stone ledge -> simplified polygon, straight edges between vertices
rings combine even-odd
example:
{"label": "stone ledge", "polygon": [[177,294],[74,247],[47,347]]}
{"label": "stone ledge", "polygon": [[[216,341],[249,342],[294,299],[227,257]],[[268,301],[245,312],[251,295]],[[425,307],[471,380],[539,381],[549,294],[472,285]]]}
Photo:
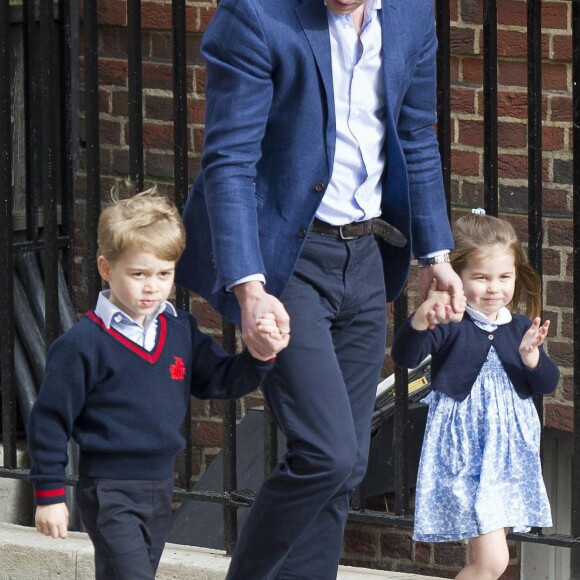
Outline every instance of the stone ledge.
{"label": "stone ledge", "polygon": [[[85,533],[71,532],[67,540],[55,540],[38,534],[34,528],[10,524],[0,524],[0,567],[2,580],[28,580],[39,578],[46,580],[94,580],[93,550],[90,541]],[[167,544],[164,551],[156,580],[224,580],[229,561],[224,552],[175,544]],[[431,577],[341,566],[337,580],[370,580],[377,577],[383,580],[438,580]]]}

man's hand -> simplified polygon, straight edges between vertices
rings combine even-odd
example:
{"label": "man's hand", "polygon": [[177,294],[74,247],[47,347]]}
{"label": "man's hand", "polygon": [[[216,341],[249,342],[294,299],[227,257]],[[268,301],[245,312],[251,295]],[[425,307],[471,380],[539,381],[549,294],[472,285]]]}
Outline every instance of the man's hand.
{"label": "man's hand", "polygon": [[436,290],[448,292],[451,298],[451,309],[443,309],[437,318],[439,323],[458,322],[462,319],[465,308],[465,301],[462,282],[460,278],[449,263],[441,263],[431,266],[418,268],[418,281],[421,300],[426,301],[433,279],[436,279]]}
{"label": "man's hand", "polygon": [[[290,319],[282,303],[275,297],[265,291],[262,283],[258,281],[250,281],[235,286],[233,290],[240,305],[241,315],[242,337],[251,355],[261,360],[269,360],[288,345],[290,337]],[[260,332],[257,321],[265,319],[274,320],[277,331],[270,333]]]}
{"label": "man's hand", "polygon": [[36,509],[35,520],[36,530],[41,533],[47,536],[51,536],[54,538],[66,538],[68,534],[69,514],[66,504],[63,502],[54,504],[39,506]]}

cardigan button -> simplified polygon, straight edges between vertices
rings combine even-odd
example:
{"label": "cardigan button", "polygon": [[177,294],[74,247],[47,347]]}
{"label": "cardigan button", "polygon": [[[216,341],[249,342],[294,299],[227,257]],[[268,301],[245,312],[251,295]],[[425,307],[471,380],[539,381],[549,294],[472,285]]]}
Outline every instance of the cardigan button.
{"label": "cardigan button", "polygon": [[493,340],[494,339],[494,335],[493,334],[489,334],[488,336],[489,340]]}

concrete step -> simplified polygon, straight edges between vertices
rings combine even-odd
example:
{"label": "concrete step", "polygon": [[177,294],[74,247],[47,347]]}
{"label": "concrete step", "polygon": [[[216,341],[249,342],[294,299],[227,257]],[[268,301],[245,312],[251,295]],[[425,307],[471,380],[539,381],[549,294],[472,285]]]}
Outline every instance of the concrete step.
{"label": "concrete step", "polygon": [[[94,580],[93,551],[90,541],[85,533],[72,532],[66,540],[57,540],[38,534],[34,528],[10,524],[0,524],[0,580]],[[156,580],[224,580],[230,559],[223,552],[175,544],[167,544],[161,560]],[[372,580],[377,577],[383,580],[441,580],[432,577],[341,566],[338,575],[338,580]]]}

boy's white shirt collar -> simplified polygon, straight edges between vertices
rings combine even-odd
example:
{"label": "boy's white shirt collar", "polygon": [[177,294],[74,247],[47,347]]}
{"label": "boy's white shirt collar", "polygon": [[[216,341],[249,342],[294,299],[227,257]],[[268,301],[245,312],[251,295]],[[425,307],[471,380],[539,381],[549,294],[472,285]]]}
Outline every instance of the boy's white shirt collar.
{"label": "boy's white shirt collar", "polygon": [[[99,294],[95,310],[96,315],[101,319],[107,328],[110,328],[113,320],[118,324],[124,322],[129,322],[142,327],[124,312],[109,300],[110,290],[102,290]],[[165,312],[177,317],[177,311],[171,302],[165,301],[157,310],[156,312],[148,316],[146,322],[145,327],[153,319],[163,312]],[[115,320],[116,315],[121,317]]]}
{"label": "boy's white shirt collar", "polygon": [[468,313],[472,319],[485,324],[498,326],[506,324],[512,321],[512,315],[510,311],[505,307],[500,308],[497,314],[497,317],[495,321],[490,321],[485,314],[467,305],[466,309]]}

